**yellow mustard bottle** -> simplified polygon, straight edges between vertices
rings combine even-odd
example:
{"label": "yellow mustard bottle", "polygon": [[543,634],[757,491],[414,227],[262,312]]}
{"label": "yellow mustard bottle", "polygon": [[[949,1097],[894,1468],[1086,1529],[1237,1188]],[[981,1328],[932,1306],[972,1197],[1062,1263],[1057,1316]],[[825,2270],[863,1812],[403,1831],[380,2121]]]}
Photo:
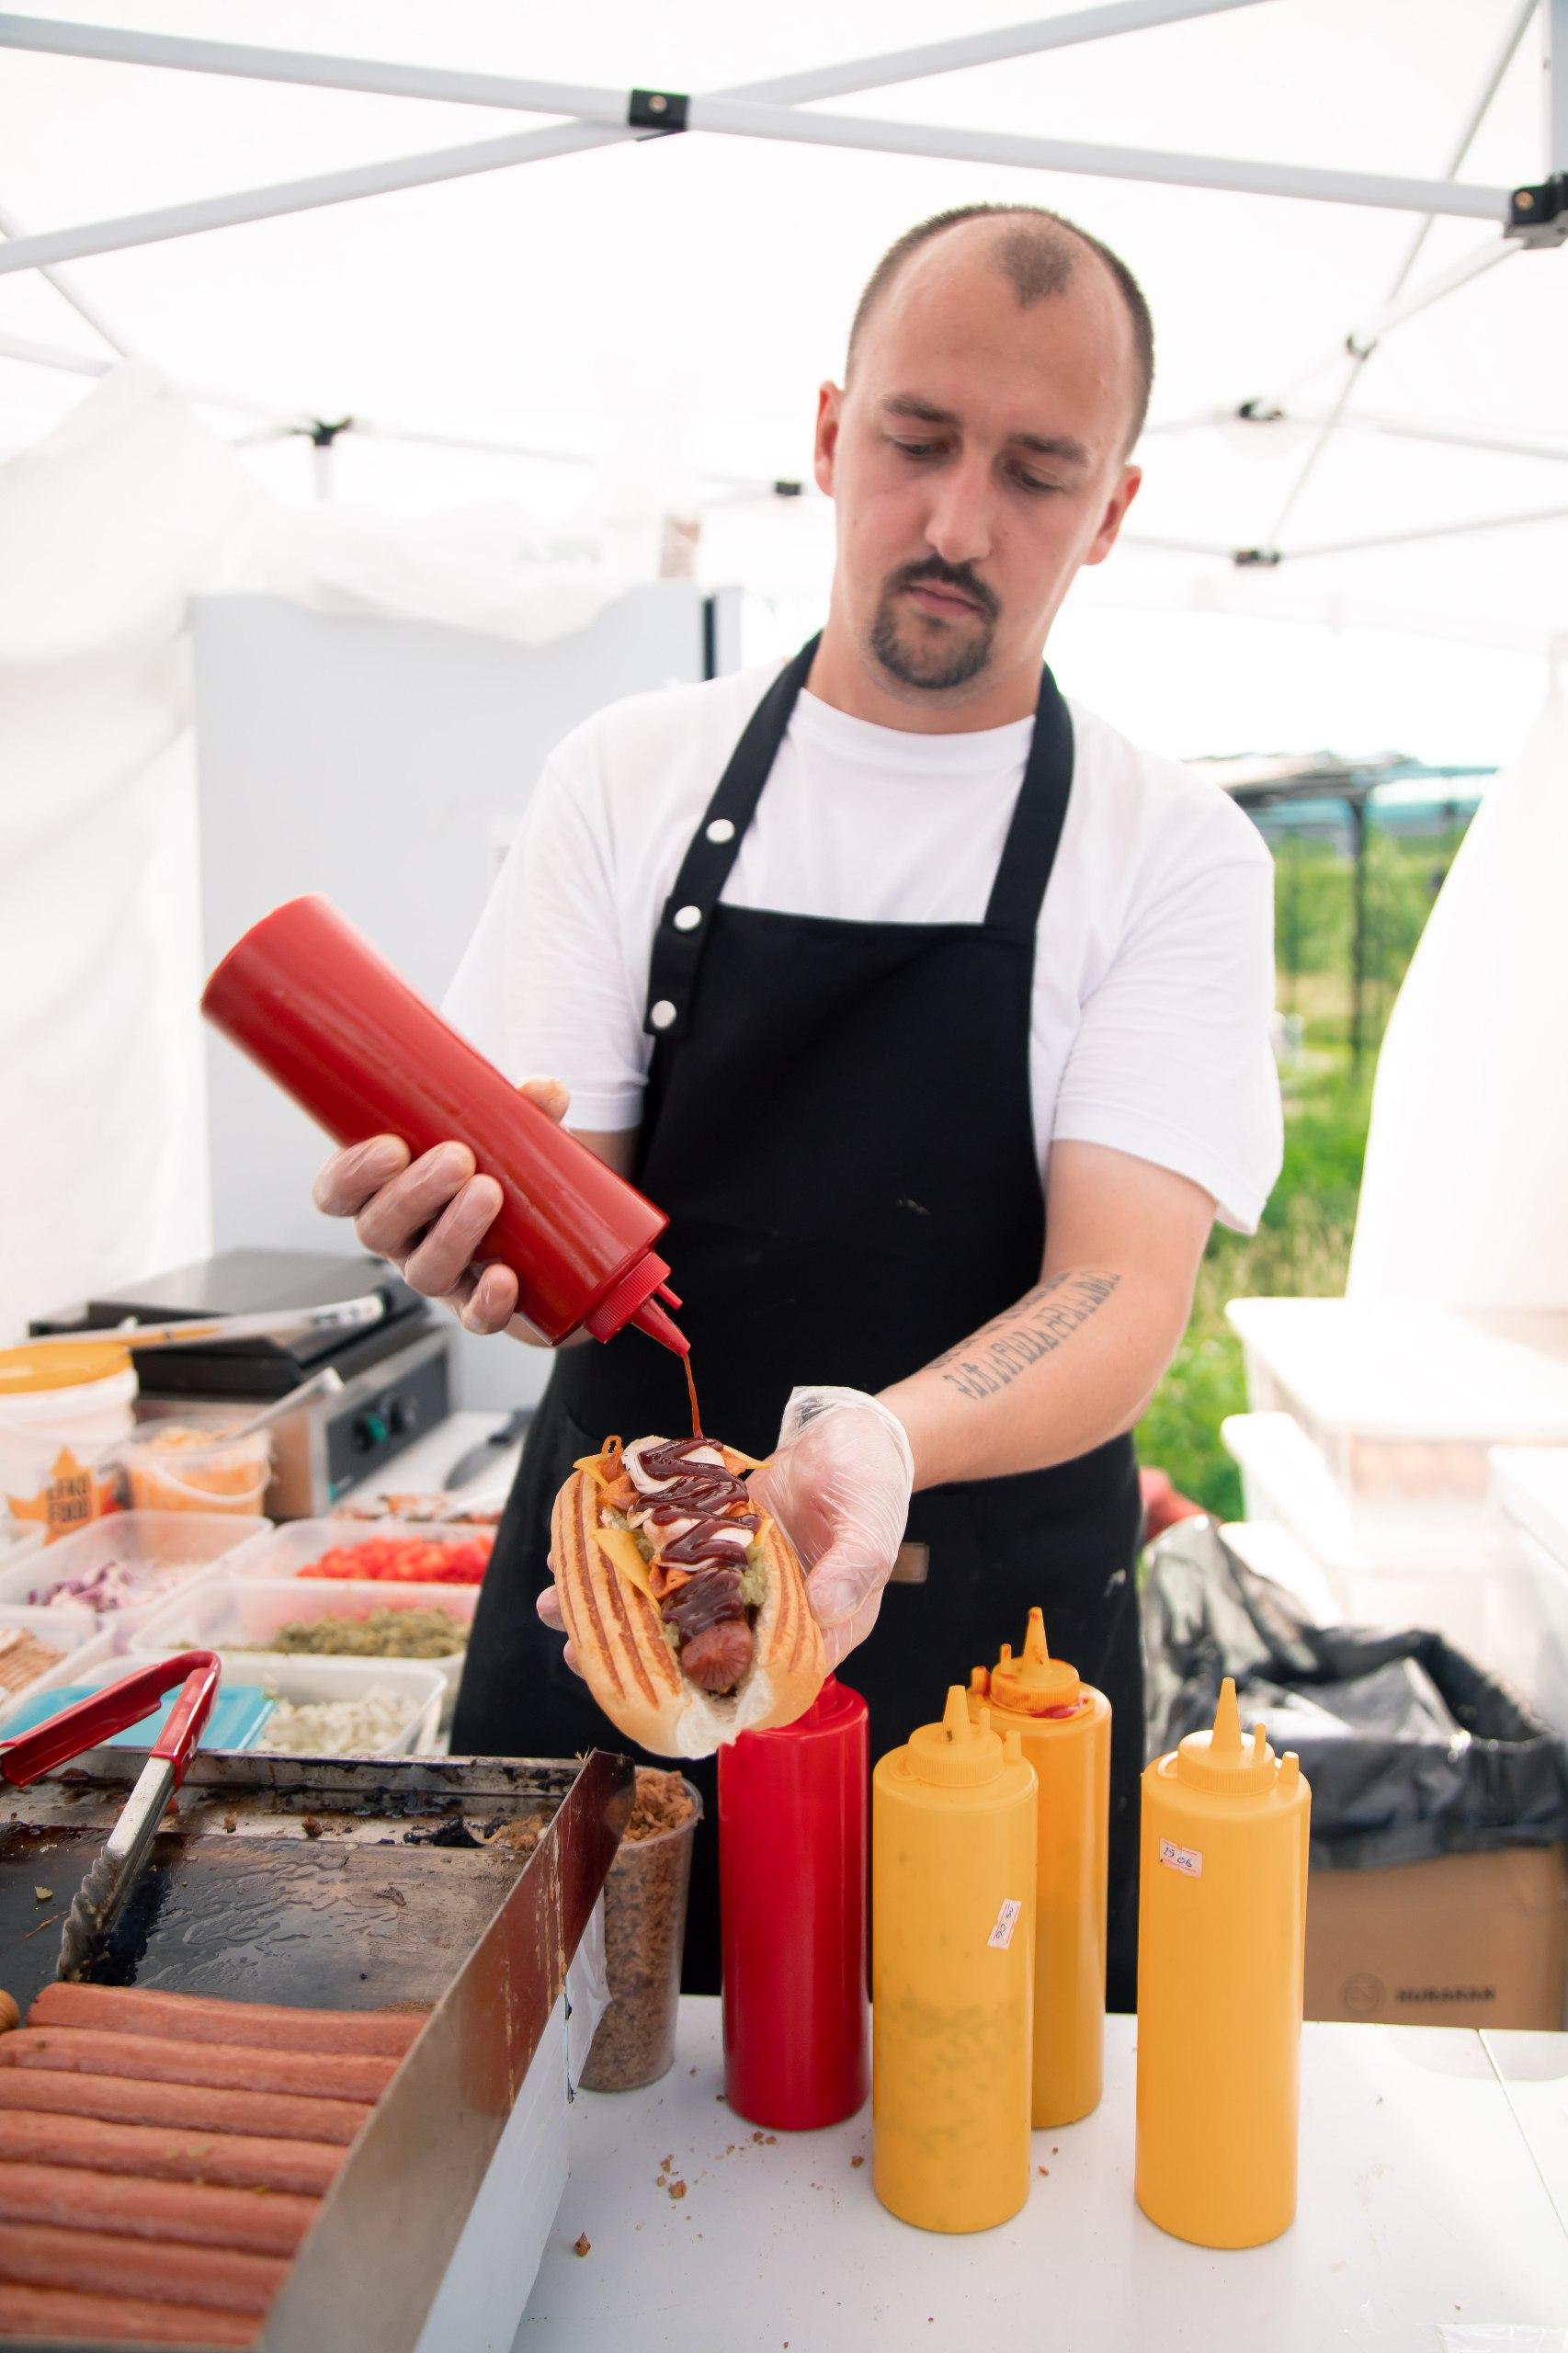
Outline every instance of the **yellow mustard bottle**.
{"label": "yellow mustard bottle", "polygon": [[1041,1610],[1031,1608],[1021,1656],[1004,1644],[995,1667],[973,1670],[970,1708],[989,1704],[993,1730],[1017,1733],[1039,1782],[1031,2121],[1037,2130],[1074,2123],[1098,2105],[1103,2077],[1111,1709],[1106,1696],[1081,1681],[1074,1666],[1049,1654]]}
{"label": "yellow mustard bottle", "polygon": [[1015,1733],[1003,1739],[984,1720],[972,1721],[963,1688],[953,1686],[940,1723],[926,1724],[878,1762],[873,1777],[872,1853],[873,2183],[880,2200],[900,2219],[927,2230],[957,2233],[986,2229],[1007,2220],[1024,2205],[1030,2181],[1030,2086],[1037,1785]]}
{"label": "yellow mustard bottle", "polygon": [[1294,1752],[1278,1760],[1259,1722],[1250,1742],[1243,1739],[1233,1680],[1224,1679],[1212,1732],[1194,1733],[1143,1774],[1141,1847],[1135,2188],[1138,2203],[1152,2221],[1180,2238],[1215,2248],[1244,2248],[1274,2239],[1289,2226],[1295,2213],[1310,1792]]}

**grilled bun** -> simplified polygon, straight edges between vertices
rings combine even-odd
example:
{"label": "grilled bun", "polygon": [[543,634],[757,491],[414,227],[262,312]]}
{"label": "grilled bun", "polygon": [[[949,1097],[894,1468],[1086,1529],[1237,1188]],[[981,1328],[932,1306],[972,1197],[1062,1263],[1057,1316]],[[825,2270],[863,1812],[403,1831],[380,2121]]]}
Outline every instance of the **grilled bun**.
{"label": "grilled bun", "polygon": [[[823,1643],[796,1554],[777,1523],[765,1513],[751,1544],[753,1562],[766,1571],[766,1591],[753,1619],[754,1659],[733,1691],[714,1697],[686,1677],[665,1633],[658,1604],[639,1583],[621,1539],[631,1535],[608,1519],[605,1488],[619,1465],[619,1453],[608,1446],[602,1457],[586,1459],[564,1482],[552,1506],[551,1559],[562,1611],[582,1674],[600,1709],[634,1745],[653,1754],[688,1758],[708,1755],[743,1733],[795,1722],[812,1703],[827,1673]],[[732,1473],[752,1467],[752,1459],[726,1447],[720,1449]]]}

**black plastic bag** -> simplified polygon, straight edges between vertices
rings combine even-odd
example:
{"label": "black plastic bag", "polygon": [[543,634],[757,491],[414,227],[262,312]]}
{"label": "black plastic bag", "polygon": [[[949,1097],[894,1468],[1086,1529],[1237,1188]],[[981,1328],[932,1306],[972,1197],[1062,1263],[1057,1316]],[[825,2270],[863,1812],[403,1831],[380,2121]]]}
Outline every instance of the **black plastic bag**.
{"label": "black plastic bag", "polygon": [[1244,1726],[1262,1717],[1277,1752],[1295,1748],[1312,1791],[1311,1859],[1314,1868],[1370,1869],[1455,1852],[1568,1842],[1568,1751],[1508,1689],[1432,1632],[1312,1625],[1282,1589],[1256,1575],[1224,1546],[1211,1520],[1193,1518],[1176,1524],[1149,1549],[1142,1596],[1147,1756],[1164,1755],[1187,1733],[1211,1725],[1222,1677],[1234,1676]]}

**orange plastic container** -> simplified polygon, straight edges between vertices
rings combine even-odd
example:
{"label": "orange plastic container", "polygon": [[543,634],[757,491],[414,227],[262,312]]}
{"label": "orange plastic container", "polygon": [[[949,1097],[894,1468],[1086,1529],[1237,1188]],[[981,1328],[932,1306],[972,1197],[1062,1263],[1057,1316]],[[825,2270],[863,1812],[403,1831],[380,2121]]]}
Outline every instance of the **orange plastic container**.
{"label": "orange plastic container", "polygon": [[1249,1742],[1242,1736],[1233,1681],[1224,1680],[1212,1733],[1196,1733],[1146,1768],[1142,1783],[1138,1992],[1136,2197],[1144,2213],[1173,2235],[1210,2247],[1240,2248],[1268,2242],[1288,2228],[1295,2213],[1310,1792],[1293,1752],[1277,1759],[1259,1723]]}
{"label": "orange plastic container", "polygon": [[1049,1654],[1041,1610],[1030,1609],[1021,1656],[1004,1644],[996,1666],[973,1670],[970,1699],[971,1713],[987,1704],[994,1731],[1016,1731],[1039,1782],[1031,2121],[1037,2130],[1073,2123],[1093,2111],[1102,2096],[1111,1709],[1104,1694],[1081,1681],[1072,1665]]}
{"label": "orange plastic container", "polygon": [[1026,2201],[1030,2179],[1030,2086],[1037,1784],[1015,1731],[1001,1739],[984,1720],[972,1721],[962,1687],[953,1686],[941,1723],[924,1725],[877,1764],[872,1789],[873,2046],[873,2183],[880,2200],[899,2218],[927,2230],[958,2233],[988,2229],[1015,2214]]}

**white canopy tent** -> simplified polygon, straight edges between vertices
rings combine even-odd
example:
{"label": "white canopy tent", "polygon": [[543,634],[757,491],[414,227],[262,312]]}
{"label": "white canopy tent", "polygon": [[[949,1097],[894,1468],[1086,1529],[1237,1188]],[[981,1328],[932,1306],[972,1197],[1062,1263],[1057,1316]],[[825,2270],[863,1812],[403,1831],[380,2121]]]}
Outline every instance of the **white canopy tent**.
{"label": "white canopy tent", "polygon": [[[163,481],[167,500],[203,499],[210,529],[175,532],[203,567],[162,577],[166,609],[214,580],[318,582],[324,563],[469,626],[528,628],[544,565],[570,559],[602,588],[648,567],[660,516],[701,513],[703,573],[763,593],[779,642],[818,610],[831,556],[831,510],[772,490],[806,473],[814,385],[837,369],[852,301],[877,252],[922,213],[980,198],[1044,202],[1078,217],[1124,254],[1148,290],[1161,339],[1144,489],[1114,561],[1081,580],[1055,641],[1070,683],[1125,724],[1186,752],[1301,745],[1347,643],[1377,630],[1379,686],[1398,683],[1403,748],[1431,756],[1506,755],[1539,698],[1539,658],[1568,627],[1568,339],[1562,176],[1568,167],[1568,0],[1119,0],[955,36],[938,0],[802,6],[783,17],[689,0],[664,8],[470,6],[454,17],[396,0],[230,0],[218,40],[200,0],[142,0],[97,16],[0,18],[0,450],[29,450],[83,403],[85,379],[129,356],[155,367],[235,458],[217,471],[199,434]],[[528,559],[507,613],[506,537],[433,522],[435,511],[507,507],[528,518]],[[18,567],[0,659],[30,689],[47,660]],[[427,552],[478,539],[499,562],[476,588]],[[99,744],[84,762],[78,801],[98,811],[123,775]],[[139,790],[184,723],[177,685],[134,773]],[[127,517],[103,517],[116,583],[136,577]],[[28,699],[26,751],[81,725]],[[149,396],[140,371],[106,389],[122,416]],[[344,511],[335,527],[286,515],[328,492]],[[48,826],[35,805],[23,830],[38,873]],[[35,499],[25,559],[51,542]],[[76,610],[69,579],[53,577],[51,612]],[[91,572],[91,517],[74,561]]]}

